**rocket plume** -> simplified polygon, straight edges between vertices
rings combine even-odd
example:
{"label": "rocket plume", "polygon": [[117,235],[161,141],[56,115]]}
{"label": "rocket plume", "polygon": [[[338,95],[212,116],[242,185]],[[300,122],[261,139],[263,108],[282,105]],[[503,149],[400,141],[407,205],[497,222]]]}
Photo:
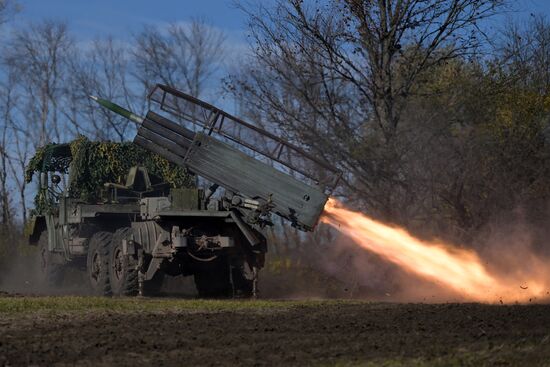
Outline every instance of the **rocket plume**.
{"label": "rocket plume", "polygon": [[330,198],[326,205],[321,221],[332,226],[365,250],[375,253],[384,259],[395,264],[407,272],[443,287],[451,290],[463,300],[482,302],[525,302],[546,298],[550,287],[550,273],[547,269],[549,264],[539,260],[534,256],[530,257],[529,264],[517,264],[522,269],[506,269],[506,273],[497,273],[489,269],[475,251],[440,242],[423,241],[409,234],[406,230],[381,223],[361,213],[347,209],[335,199]]}

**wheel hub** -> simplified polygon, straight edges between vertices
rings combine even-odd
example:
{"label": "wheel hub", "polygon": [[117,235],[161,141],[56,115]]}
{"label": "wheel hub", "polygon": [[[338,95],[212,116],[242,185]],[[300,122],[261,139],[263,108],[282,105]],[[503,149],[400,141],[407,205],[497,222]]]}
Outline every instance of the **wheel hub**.
{"label": "wheel hub", "polygon": [[122,278],[123,274],[123,269],[124,259],[122,251],[118,248],[115,252],[113,260],[113,268],[115,277],[120,280]]}

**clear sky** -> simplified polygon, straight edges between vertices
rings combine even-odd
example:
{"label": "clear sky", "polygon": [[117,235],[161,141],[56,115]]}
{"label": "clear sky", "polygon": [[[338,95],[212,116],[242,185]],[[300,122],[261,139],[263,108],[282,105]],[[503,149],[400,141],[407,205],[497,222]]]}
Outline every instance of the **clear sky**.
{"label": "clear sky", "polygon": [[[194,17],[201,17],[208,21],[211,25],[224,31],[229,41],[244,42],[246,38],[246,17],[235,5],[235,0],[83,0],[18,0],[22,7],[21,13],[17,15],[16,22],[38,21],[45,18],[66,20],[69,25],[73,35],[82,40],[87,40],[95,37],[110,34],[116,38],[123,39],[128,37],[144,23],[160,25],[171,22],[187,21]],[[532,13],[543,13],[550,17],[550,0],[518,0],[511,5],[515,11],[509,13],[504,17],[527,18]],[[244,0],[248,3],[274,1],[272,0]]]}
{"label": "clear sky", "polygon": [[[30,22],[37,22],[44,19],[62,20],[67,22],[72,36],[82,45],[95,38],[111,35],[116,39],[124,41],[131,39],[133,33],[139,31],[144,24],[162,26],[174,22],[185,22],[195,18],[202,18],[210,25],[224,32],[226,39],[225,47],[229,57],[225,62],[229,68],[238,59],[231,57],[243,54],[247,48],[247,16],[236,6],[237,1],[248,5],[272,3],[276,0],[86,0],[16,0],[21,6],[21,12],[17,14],[12,24],[20,26]],[[491,27],[497,30],[505,25],[508,18],[521,19],[528,19],[531,14],[546,14],[550,19],[550,0],[511,0],[511,10],[491,21]]]}
{"label": "clear sky", "polygon": [[526,13],[532,12],[535,13],[543,13],[550,16],[550,0],[518,0],[517,5],[520,10]]}
{"label": "clear sky", "polygon": [[16,22],[37,21],[44,18],[64,20],[68,23],[73,34],[82,39],[89,39],[110,34],[117,38],[123,38],[128,37],[143,24],[161,25],[167,23],[185,21],[198,17],[204,19],[213,26],[224,30],[229,38],[238,38],[245,40],[246,18],[236,6],[234,0],[202,0],[198,1],[186,0],[18,0],[22,7],[22,11],[16,16]]}

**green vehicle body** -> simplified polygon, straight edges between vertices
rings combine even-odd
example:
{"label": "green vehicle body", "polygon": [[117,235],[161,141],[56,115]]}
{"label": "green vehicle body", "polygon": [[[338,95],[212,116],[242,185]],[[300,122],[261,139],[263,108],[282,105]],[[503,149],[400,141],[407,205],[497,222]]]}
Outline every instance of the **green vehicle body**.
{"label": "green vehicle body", "polygon": [[[27,227],[29,244],[40,246],[37,264],[40,268],[45,285],[54,286],[61,282],[65,270],[71,267],[85,271],[95,293],[101,295],[125,295],[146,294],[145,289],[158,289],[164,276],[194,276],[199,293],[204,296],[228,296],[235,295],[250,296],[254,291],[254,275],[263,265],[266,248],[265,237],[257,230],[243,222],[234,211],[223,209],[219,199],[207,198],[203,189],[171,187],[148,173],[147,168],[140,166],[131,167],[123,183],[104,182],[101,196],[87,202],[80,197],[72,197],[69,189],[63,189],[61,183],[71,177],[71,165],[68,174],[45,170],[38,172],[38,197],[42,198],[42,204],[33,213]],[[91,249],[90,245],[98,232],[107,250],[116,239],[124,241],[120,253],[103,253],[105,259],[97,259],[97,249]],[[68,144],[51,146],[47,159],[70,159],[70,150]],[[115,287],[112,280],[116,278],[117,265],[120,278],[124,278],[128,270],[140,275]],[[243,231],[253,235],[259,241],[254,247],[249,244]],[[131,234],[121,238],[124,229]],[[105,267],[102,272],[97,266]],[[48,161],[42,165],[48,167]],[[187,241],[183,247],[182,240]],[[248,271],[245,275],[245,264]]]}
{"label": "green vehicle body", "polygon": [[[236,118],[217,108],[167,86],[157,85],[148,98],[159,105],[161,110],[177,117],[178,123],[150,110],[144,119],[108,101],[93,97],[101,105],[139,124],[134,143],[147,154],[155,154],[176,167],[187,169],[210,183],[203,188],[187,187],[170,184],[137,162],[127,171],[126,179],[116,182],[98,182],[98,194],[85,197],[72,194],[71,184],[78,181],[72,162],[70,144],[50,145],[37,168],[38,194],[37,207],[28,227],[29,243],[40,246],[38,264],[46,281],[55,284],[63,267],[72,266],[85,270],[94,293],[105,295],[129,295],[155,293],[165,276],[193,276],[200,296],[251,296],[257,294],[258,271],[264,266],[267,244],[262,229],[272,224],[271,213],[276,214],[290,221],[293,226],[304,231],[314,230],[330,193],[341,175],[336,169],[276,136]],[[183,126],[183,119],[196,125],[194,131]],[[295,165],[296,160],[308,168],[303,170]],[[262,138],[251,142],[246,139],[255,136]],[[59,162],[66,163],[59,173]],[[285,161],[284,156],[293,157],[292,161]]]}

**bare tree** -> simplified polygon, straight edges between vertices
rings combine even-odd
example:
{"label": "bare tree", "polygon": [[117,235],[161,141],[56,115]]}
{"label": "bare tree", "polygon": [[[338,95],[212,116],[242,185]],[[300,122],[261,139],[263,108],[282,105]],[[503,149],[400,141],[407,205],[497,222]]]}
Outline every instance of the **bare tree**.
{"label": "bare tree", "polygon": [[[14,102],[12,94],[13,80],[8,74],[0,88],[0,96],[1,104],[0,111],[2,118],[0,125],[0,202],[1,209],[0,212],[0,224],[4,230],[9,230],[14,215],[12,205],[12,199],[10,195],[10,181],[8,175],[9,166],[11,157],[9,153],[11,136],[9,127],[10,123],[10,114],[14,107]],[[12,0],[0,0],[0,26],[8,21],[19,11],[19,7],[18,3]]]}
{"label": "bare tree", "polygon": [[0,204],[1,208],[0,219],[0,224],[3,226],[8,226],[11,222],[12,217],[11,198],[9,194],[9,183],[8,179],[9,157],[7,149],[8,133],[8,128],[6,123],[2,123],[1,128],[0,159]]}
{"label": "bare tree", "polygon": [[[97,95],[124,105],[137,112],[143,112],[147,107],[144,98],[152,86],[159,82],[185,89],[193,95],[200,95],[205,90],[222,63],[223,47],[223,34],[207,25],[202,21],[196,20],[188,24],[173,24],[162,30],[147,26],[134,38],[135,46],[116,41],[111,37],[95,40],[88,49],[75,51],[71,58],[66,94],[67,102],[63,112],[74,133],[83,133],[95,139],[104,140],[113,139],[121,141],[126,140],[135,127],[131,122],[104,109],[97,108],[96,104],[87,97],[91,95]],[[136,93],[136,80],[141,86]]]}
{"label": "bare tree", "polygon": [[19,12],[20,8],[20,6],[16,1],[12,0],[0,0],[0,25],[5,23],[11,19],[15,14]]}
{"label": "bare tree", "polygon": [[135,71],[134,75],[142,84],[145,90],[149,90],[155,83],[160,82],[183,90],[194,96],[199,97],[204,94],[209,82],[223,64],[225,52],[223,46],[225,37],[223,33],[210,26],[204,21],[195,19],[188,23],[175,23],[170,25],[164,30],[148,26],[135,36],[136,46],[133,50],[133,54]]}
{"label": "bare tree", "polygon": [[2,206],[1,215],[1,222],[4,226],[11,224],[13,216],[12,209],[12,199],[10,196],[10,182],[8,174],[12,163],[14,159],[13,152],[12,153],[14,131],[12,114],[15,109],[16,99],[14,95],[14,90],[15,78],[13,74],[7,73],[5,82],[0,85],[0,98],[1,104],[0,108],[2,119],[0,123],[0,132],[1,136],[0,147],[0,205]]}
{"label": "bare tree", "polygon": [[27,164],[34,150],[33,147],[33,142],[28,131],[22,129],[13,122],[11,136],[13,140],[12,147],[12,155],[8,162],[9,162],[10,171],[14,184],[18,191],[19,197],[20,217],[23,221],[24,224],[27,219],[27,184],[24,173]]}
{"label": "bare tree", "polygon": [[548,93],[550,90],[550,24],[547,18],[542,15],[532,15],[531,21],[522,27],[518,22],[509,21],[504,31],[500,46],[497,51],[499,60],[502,64],[510,78],[510,83],[519,84],[531,90],[542,93]]}
{"label": "bare tree", "polygon": [[319,2],[291,0],[277,2],[275,7],[259,7],[256,12],[242,7],[249,14],[253,56],[242,71],[230,79],[228,88],[245,101],[245,108],[256,111],[256,116],[281,128],[287,135],[326,159],[340,164],[348,174],[343,178],[348,187],[348,197],[361,199],[371,210],[386,218],[399,221],[409,197],[411,185],[405,168],[411,142],[403,142],[401,135],[415,126],[409,125],[400,131],[404,111],[419,82],[435,67],[453,59],[472,56],[485,39],[480,22],[496,13],[505,3],[499,0],[360,1],[356,0]]}
{"label": "bare tree", "polygon": [[123,43],[115,41],[111,36],[106,38],[94,40],[89,49],[76,52],[71,59],[70,70],[68,81],[68,89],[66,95],[68,107],[65,111],[65,116],[72,126],[75,133],[83,133],[94,139],[103,140],[114,139],[120,141],[126,140],[133,127],[132,123],[126,119],[115,115],[104,109],[98,108],[97,104],[90,99],[88,95],[97,95],[124,105],[134,110],[139,111],[136,101],[135,94],[130,87],[131,82],[129,72],[128,47]]}
{"label": "bare tree", "polygon": [[65,92],[66,62],[73,45],[64,23],[46,21],[36,24],[32,24],[28,27],[15,30],[3,50],[1,60],[3,69],[4,85],[2,99],[4,123],[9,142],[6,149],[9,153],[8,166],[12,184],[18,190],[18,203],[22,220],[26,219],[27,200],[26,195],[27,185],[24,179],[25,166],[32,152],[38,147],[52,141],[60,142],[67,138],[67,131],[62,114],[63,96]]}
{"label": "bare tree", "polygon": [[[347,75],[358,74],[368,88],[369,93],[364,98],[372,104],[375,117],[388,140],[394,135],[401,117],[401,112],[418,76],[433,66],[450,59],[471,55],[479,46],[484,34],[478,23],[488,16],[492,16],[504,2],[500,0],[472,0],[390,1],[369,1],[347,0],[342,7],[344,14],[349,14],[349,19],[344,20],[344,34],[362,64],[365,68],[364,73],[341,47],[330,52],[336,59],[336,63],[343,63]],[[318,42],[326,43],[326,39],[313,22],[307,22],[307,16],[302,7],[295,3],[296,14]]]}
{"label": "bare tree", "polygon": [[66,59],[74,45],[68,34],[66,23],[46,21],[38,24],[32,24],[27,28],[22,28],[15,31],[3,54],[3,63],[19,76],[17,88],[22,96],[18,105],[21,115],[25,117],[25,123],[35,145],[41,145],[54,140],[60,141],[64,139],[65,129],[62,118],[60,101],[65,90],[66,66]]}

